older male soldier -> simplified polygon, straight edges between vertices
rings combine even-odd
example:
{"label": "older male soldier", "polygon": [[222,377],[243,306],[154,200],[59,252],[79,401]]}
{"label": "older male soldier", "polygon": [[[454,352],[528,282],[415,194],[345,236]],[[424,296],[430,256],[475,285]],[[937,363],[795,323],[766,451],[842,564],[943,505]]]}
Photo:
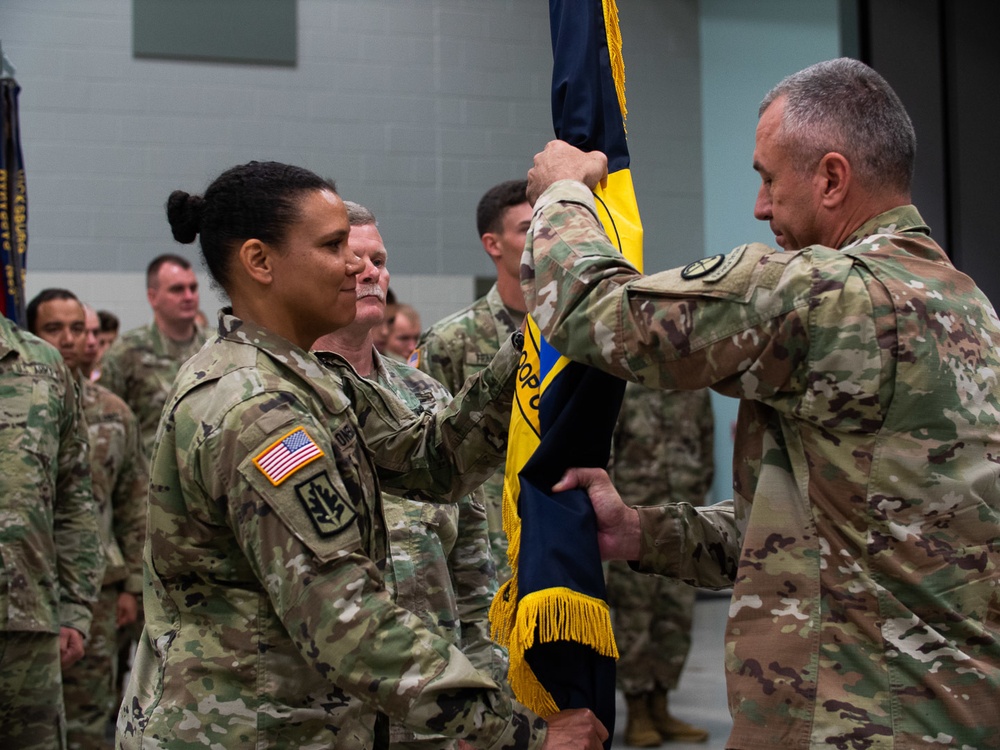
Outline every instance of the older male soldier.
{"label": "older male soldier", "polygon": [[[72,375],[52,347],[0,317],[0,568],[0,748],[65,748],[65,722],[60,672],[82,657],[91,622],[91,603],[96,599],[104,569],[87,457],[87,440]],[[35,310],[28,307],[28,319],[31,324]]]}
{"label": "older male soldier", "polygon": [[[410,363],[444,384],[452,393],[459,392],[468,376],[486,367],[506,339],[523,324],[526,304],[520,288],[519,265],[531,216],[531,207],[526,198],[526,180],[512,180],[495,185],[482,196],[477,207],[476,222],[483,248],[496,266],[497,280],[486,295],[468,307],[434,324],[424,335]],[[483,485],[489,522],[490,538],[499,581],[504,583],[511,574],[507,556],[507,540],[502,523],[503,467]]]}
{"label": "older male soldier", "polygon": [[101,363],[101,384],[122,398],[139,420],[142,444],[148,458],[151,454],[161,413],[180,365],[200,349],[206,339],[205,332],[195,323],[199,305],[198,282],[190,262],[178,255],[164,254],[152,260],[146,269],[147,298],[153,311],[153,323],[122,334],[106,352]]}
{"label": "older male soldier", "polygon": [[[465,496],[456,504],[434,504],[419,502],[383,493],[383,509],[388,531],[390,564],[385,572],[386,584],[397,604],[417,614],[429,628],[458,647],[479,670],[491,676],[500,686],[506,681],[506,654],[490,640],[488,610],[498,585],[489,544],[485,509],[479,497]],[[361,375],[393,390],[417,414],[436,411],[451,402],[451,395],[443,385],[416,369],[379,354],[374,345],[374,330],[383,319],[388,286],[387,253],[373,213],[357,203],[345,200],[350,224],[349,249],[364,261],[364,270],[357,276],[357,314],[353,323],[316,341],[313,348],[326,358],[331,352],[341,356]],[[456,743],[433,733],[417,735],[402,727],[390,727],[390,746],[401,750],[456,748]]]}
{"label": "older male soldier", "polygon": [[769,223],[783,254],[753,243],[674,271],[642,277],[616,254],[601,230],[589,190],[606,173],[604,158],[555,143],[548,145],[529,174],[529,192],[536,200],[529,248],[534,258],[525,287],[530,306],[553,345],[573,358],[654,387],[690,389],[708,385],[742,400],[737,429],[733,502],[703,509],[682,505],[626,510],[601,472],[575,472],[556,486],[586,485],[596,506],[603,554],[710,587],[734,586],[727,636],[727,679],[734,724],[727,748],[1000,748],[1000,348],[1000,320],[974,281],[956,270],[908,200],[916,137],[898,96],[878,74],[857,61],[842,59],[811,66],[777,84],[761,104],[753,163],[762,180],[754,216]]}
{"label": "older male soldier", "polygon": [[148,469],[140,447],[137,420],[122,400],[103,387],[89,381],[87,374],[97,359],[99,320],[95,311],[85,308],[69,290],[47,289],[31,300],[33,332],[59,349],[67,366],[76,374],[81,391],[84,416],[88,430],[93,490],[106,565],[100,596],[96,605],[85,658],[63,671],[63,686],[69,747],[93,750],[110,747],[105,737],[110,713],[117,708],[117,628],[135,622],[142,585],[142,549],[145,536],[145,516]]}

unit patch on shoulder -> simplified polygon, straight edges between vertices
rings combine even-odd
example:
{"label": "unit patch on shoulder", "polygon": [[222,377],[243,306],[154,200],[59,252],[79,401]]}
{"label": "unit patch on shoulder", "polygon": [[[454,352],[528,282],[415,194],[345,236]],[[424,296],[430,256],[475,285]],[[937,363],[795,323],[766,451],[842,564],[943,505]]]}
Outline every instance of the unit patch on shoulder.
{"label": "unit patch on shoulder", "polygon": [[732,268],[736,266],[742,257],[745,251],[747,246],[743,245],[735,249],[726,255],[724,261],[703,278],[705,283],[713,283],[722,279]]}
{"label": "unit patch on shoulder", "polygon": [[324,455],[323,451],[311,438],[303,427],[297,427],[269,446],[254,458],[253,462],[274,486],[279,486],[282,482],[299,469]]}
{"label": "unit patch on shoulder", "polygon": [[724,262],[725,257],[722,253],[716,255],[701,259],[688,264],[681,272],[681,278],[687,280],[694,280],[705,276],[713,272]]}
{"label": "unit patch on shoulder", "polygon": [[337,534],[350,526],[356,518],[356,512],[336,490],[325,470],[295,486],[296,494],[321,537],[329,537]]}
{"label": "unit patch on shoulder", "polygon": [[414,349],[407,360],[407,364],[411,367],[415,368],[419,368],[421,359],[421,349]]}

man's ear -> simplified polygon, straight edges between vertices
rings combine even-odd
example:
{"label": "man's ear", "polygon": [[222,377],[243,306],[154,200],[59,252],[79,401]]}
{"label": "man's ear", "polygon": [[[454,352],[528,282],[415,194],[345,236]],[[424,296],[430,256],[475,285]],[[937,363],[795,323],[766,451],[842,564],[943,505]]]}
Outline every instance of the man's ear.
{"label": "man's ear", "polygon": [[268,244],[256,239],[251,239],[244,242],[239,249],[237,257],[240,263],[251,278],[259,284],[268,285],[273,282],[273,275],[272,258],[274,251]]}
{"label": "man's ear", "polygon": [[501,248],[498,235],[488,232],[481,235],[481,241],[486,252],[494,261],[499,261],[502,256],[502,248]]}
{"label": "man's ear", "polygon": [[827,208],[834,208],[843,204],[849,194],[853,177],[853,172],[850,164],[846,157],[837,152],[829,152],[822,157],[817,167],[816,176],[819,181],[822,205]]}

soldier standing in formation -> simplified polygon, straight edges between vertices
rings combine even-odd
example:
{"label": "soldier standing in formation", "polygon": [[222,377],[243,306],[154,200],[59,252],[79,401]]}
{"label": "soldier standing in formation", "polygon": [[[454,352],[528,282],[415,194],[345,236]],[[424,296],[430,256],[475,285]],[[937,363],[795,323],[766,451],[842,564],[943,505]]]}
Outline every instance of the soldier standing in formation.
{"label": "soldier standing in formation", "polygon": [[387,739],[385,715],[412,729],[468,739],[473,745],[495,748],[598,748],[606,733],[590,711],[565,711],[545,721],[515,703],[447,641],[429,631],[417,616],[394,605],[382,582],[387,542],[374,470],[387,487],[421,496],[418,490],[456,499],[487,477],[501,459],[504,443],[490,444],[504,429],[519,351],[508,342],[490,367],[439,417],[417,416],[388,392],[345,367],[329,369],[307,350],[317,339],[352,322],[357,311],[356,279],[363,262],[348,249],[348,215],[332,184],[307,171],[281,164],[252,162],[223,172],[201,198],[176,190],[167,203],[174,238],[189,243],[199,236],[206,265],[233,304],[221,312],[217,336],[182,367],[163,415],[152,463],[144,579],[145,627],[117,727],[122,748],[168,747],[180,743],[222,747],[323,747],[362,749]]}
{"label": "soldier standing in formation", "polygon": [[[620,656],[616,671],[617,685],[626,697],[627,715],[625,742],[634,747],[656,747],[664,741],[701,742],[708,739],[708,732],[672,716],[668,708],[668,692],[676,689],[690,648],[695,589],[682,581],[639,573],[620,560],[608,564],[607,586],[608,600],[614,615],[614,633]],[[714,479],[714,423],[708,390],[688,391],[654,390],[628,382],[614,436],[612,477],[621,496],[630,507],[682,502],[695,506],[702,505]]]}
{"label": "soldier standing in formation", "polygon": [[778,83],[761,104],[753,162],[762,182],[753,214],[768,222],[783,253],[755,243],[663,273],[642,277],[613,249],[596,218],[591,189],[607,173],[605,158],[551,142],[529,171],[529,194],[536,200],[524,294],[545,336],[559,351],[624,378],[660,388],[713,388],[741,399],[734,458],[734,500],[704,508],[676,505],[632,509],[622,504],[603,471],[574,469],[555,489],[581,484],[591,492],[603,555],[709,587],[734,587],[726,640],[727,683],[734,723],[728,748],[1000,747],[1000,453],[1000,320],[973,280],[956,270],[909,200],[916,139],[906,110],[883,78],[862,63],[844,58],[812,66]]}
{"label": "soldier standing in formation", "polygon": [[131,411],[118,397],[88,379],[89,370],[97,359],[99,320],[94,310],[87,311],[72,292],[60,288],[41,291],[28,305],[32,332],[59,349],[67,366],[77,377],[89,439],[92,485],[106,566],[99,598],[94,606],[91,628],[84,657],[62,671],[68,745],[71,750],[101,750],[110,746],[106,738],[108,718],[117,707],[117,628],[136,620],[142,581],[142,549],[145,536],[145,501],[148,477],[145,458],[140,447],[137,422]]}
{"label": "soldier standing in formation", "polygon": [[[429,629],[458,647],[477,669],[491,677],[498,686],[506,683],[506,652],[490,640],[488,610],[498,587],[488,539],[486,513],[477,491],[455,503],[419,502],[383,492],[382,497],[389,543],[389,563],[384,572],[386,585],[397,605],[418,615]],[[373,331],[383,320],[390,275],[387,268],[387,252],[371,210],[345,200],[351,230],[347,246],[365,262],[356,279],[357,313],[354,322],[319,339],[313,347],[320,359],[340,355],[360,375],[393,390],[416,414],[436,412],[449,404],[453,398],[444,386],[420,371],[379,354],[373,344]],[[455,740],[394,725],[390,727],[390,747],[402,750],[443,750],[457,746]]]}
{"label": "soldier standing in formation", "polygon": [[[489,189],[481,198],[477,208],[477,228],[484,248],[496,267],[497,281],[486,295],[468,307],[434,324],[424,335],[410,363],[445,385],[454,394],[461,389],[467,378],[487,365],[507,338],[522,326],[525,315],[525,303],[520,287],[519,267],[531,214],[525,191],[527,183],[524,179],[501,183]],[[511,572],[507,556],[507,540],[502,521],[503,466],[483,486],[489,522],[490,542],[496,564],[498,580],[501,584],[510,578]]]}
{"label": "soldier standing in formation", "polygon": [[54,348],[0,316],[0,453],[5,457],[0,479],[0,548],[2,555],[0,598],[0,748],[55,750],[65,747],[65,721],[61,674],[84,655],[84,641],[91,627],[92,603],[97,599],[105,565],[91,486],[86,432],[72,375]]}

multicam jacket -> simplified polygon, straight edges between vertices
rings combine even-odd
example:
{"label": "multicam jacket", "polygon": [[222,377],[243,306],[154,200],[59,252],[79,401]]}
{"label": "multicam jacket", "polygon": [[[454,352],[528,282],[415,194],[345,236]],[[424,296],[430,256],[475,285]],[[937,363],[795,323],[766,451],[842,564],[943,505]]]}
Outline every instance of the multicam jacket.
{"label": "multicam jacket", "polygon": [[901,206],[864,222],[839,250],[817,246],[788,254],[753,244],[668,272],[642,277],[613,251],[596,219],[590,192],[577,182],[553,184],[538,201],[526,253],[527,299],[546,336],[561,352],[626,378],[662,388],[711,387],[741,400],[734,464],[734,501],[700,510],[684,505],[639,510],[643,533],[640,566],[713,587],[734,586],[726,646],[727,677],[734,728],[726,747],[885,749],[928,747],[1000,748],[1000,329],[993,307],[971,280],[954,268],[912,206]]}
{"label": "multicam jacket", "polygon": [[407,496],[426,492],[456,500],[493,470],[505,447],[481,438],[499,429],[504,405],[509,409],[515,349],[462,395],[465,400],[435,417],[417,417],[385,390],[360,378],[348,384],[311,354],[263,329],[224,313],[218,335],[182,368],[159,430],[152,464],[144,597],[146,625],[118,723],[119,747],[329,748],[360,749],[372,747],[377,710],[410,727],[463,737],[484,748],[538,747],[545,738],[545,723],[510,699],[445,639],[429,631],[416,616],[394,605],[382,582],[386,542],[374,464],[388,485]]}
{"label": "multicam jacket", "polygon": [[198,351],[206,341],[206,333],[197,326],[190,342],[177,342],[164,335],[154,323],[125,332],[115,341],[101,360],[100,384],[122,398],[138,418],[143,448],[148,458],[152,453],[155,436],[163,408],[172,389],[181,364]]}
{"label": "multicam jacket", "polygon": [[[524,314],[511,310],[504,305],[495,283],[486,295],[468,307],[436,323],[424,333],[416,350],[409,360],[411,364],[445,385],[453,393],[457,393],[471,375],[483,369],[491,360],[505,340],[522,325]],[[501,583],[510,578],[511,572],[507,557],[507,540],[502,523],[503,466],[483,485],[483,494],[487,509],[491,546],[496,566],[498,579]]]}
{"label": "multicam jacket", "polygon": [[0,454],[4,463],[0,476],[0,631],[58,633],[61,626],[72,627],[87,635],[91,626],[91,603],[97,598],[105,567],[91,487],[87,440],[74,382],[58,351],[0,316]]}
{"label": "multicam jacket", "polygon": [[136,417],[123,401],[104,387],[81,377],[80,382],[83,410],[89,437],[93,491],[98,513],[102,545],[107,561],[103,585],[121,583],[124,591],[135,594],[142,593],[142,553],[146,527],[146,499],[148,487],[148,464],[141,447]]}
{"label": "multicam jacket", "polygon": [[[477,491],[451,504],[420,502],[382,493],[383,509],[388,535],[390,564],[385,569],[385,582],[396,604],[418,615],[427,627],[459,648],[476,668],[490,676],[499,686],[506,682],[506,652],[491,641],[489,630],[489,608],[498,586],[489,543],[486,512]],[[450,404],[452,396],[442,384],[410,366],[382,356],[373,349],[375,368],[372,379],[393,391],[415,414],[432,413]],[[390,741],[395,743],[428,738],[426,733],[418,733],[394,724],[390,729]],[[454,747],[438,735],[438,747]]]}

